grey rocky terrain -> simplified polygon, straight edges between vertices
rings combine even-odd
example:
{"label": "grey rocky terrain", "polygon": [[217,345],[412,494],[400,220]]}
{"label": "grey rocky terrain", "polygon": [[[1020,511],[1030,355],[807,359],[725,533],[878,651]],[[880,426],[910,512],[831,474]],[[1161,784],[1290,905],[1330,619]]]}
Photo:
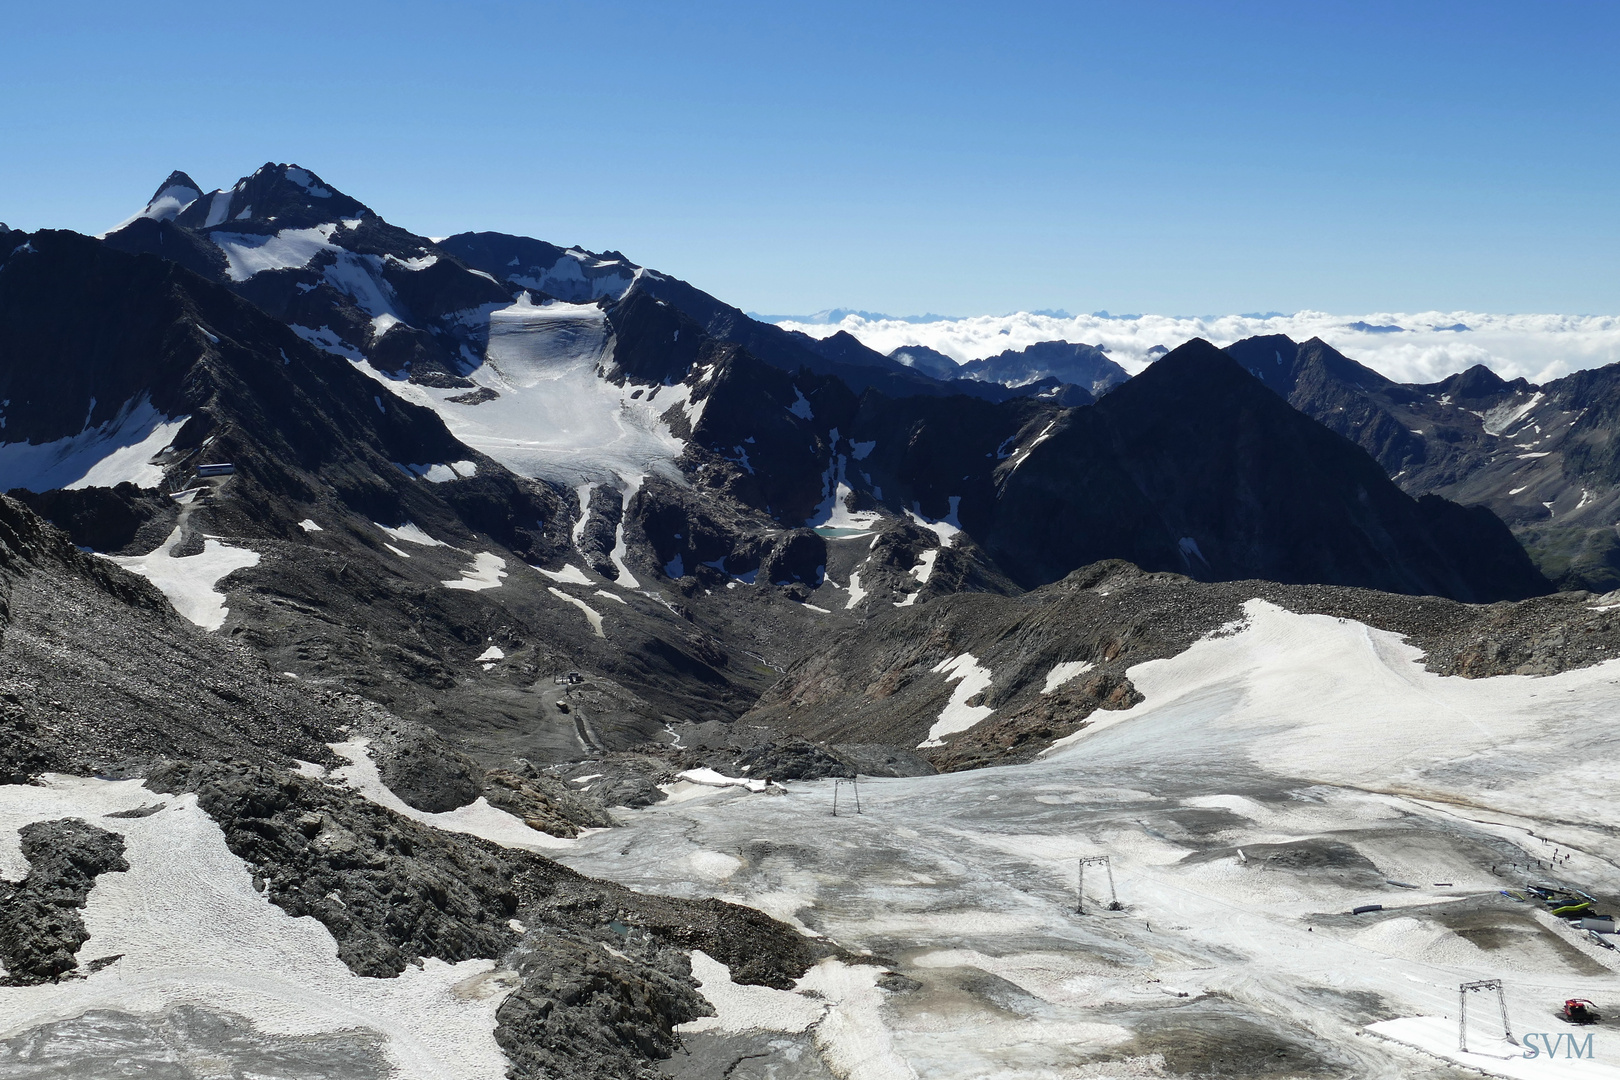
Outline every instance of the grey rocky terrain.
{"label": "grey rocky terrain", "polygon": [[[624,257],[491,233],[419,238],[299,166],[270,165],[215,193],[176,173],[141,215],[103,240],[45,230],[0,243],[0,250],[0,687],[0,952],[10,993],[82,993],[80,1012],[0,1030],[0,1072],[44,1078],[104,1067],[107,1041],[155,1075],[280,1075],[372,1077],[405,1067],[399,1000],[503,1061],[510,1077],[848,1077],[893,1051],[877,1016],[969,1055],[939,1016],[1061,1027],[1065,994],[998,958],[1047,955],[1084,989],[1119,979],[1136,988],[1085,1006],[1123,1033],[1109,1047],[1040,1067],[1152,1069],[1167,1075],[1354,1075],[1376,1055],[1348,1049],[1340,1028],[1280,1020],[1276,1002],[1317,994],[1337,1025],[1388,1019],[1388,989],[1288,986],[1262,1001],[1235,982],[1162,1002],[1157,982],[1228,963],[1247,943],[1160,945],[1132,922],[1058,923],[1075,830],[1108,834],[1157,913],[1252,861],[1289,904],[1389,891],[1386,821],[1342,837],[1268,807],[1324,804],[1335,781],[1291,774],[1198,710],[1152,716],[1151,677],[1249,633],[1256,611],[1354,633],[1392,671],[1413,652],[1435,698],[1505,675],[1601,700],[1598,665],[1620,656],[1620,605],[1519,544],[1548,521],[1491,493],[1520,473],[1497,444],[1542,420],[1565,462],[1549,512],[1584,528],[1569,485],[1606,467],[1601,378],[1549,388],[1494,384],[1476,371],[1431,389],[1375,385],[1317,343],[1184,344],[1129,382],[1099,350],[1048,343],[953,374],[926,355],[883,357],[851,338],[792,335]],[[227,972],[284,1011],[300,978],[361,1020],[292,1045],[255,1009],[166,996],[159,1011],[96,994],[176,969],[175,912],[303,951],[283,972]],[[1424,785],[1477,800],[1499,748],[1590,747],[1596,725],[1540,743],[1500,744],[1418,769]],[[1477,821],[1454,823],[1412,795],[1432,850],[1517,866],[1525,851]],[[1479,942],[1530,925],[1473,901],[1421,917]],[[1350,935],[1371,924],[1312,909],[1320,930]],[[1447,423],[1416,444],[1389,425]],[[836,797],[868,800],[830,825]],[[1608,888],[1589,867],[1563,885]],[[1343,789],[1388,795],[1363,775]]]}
{"label": "grey rocky terrain", "polygon": [[14,884],[0,882],[0,959],[9,985],[28,985],[59,979],[77,968],[76,954],[89,937],[79,913],[99,874],[129,870],[120,837],[81,820],[68,819],[31,824],[20,830],[23,854],[29,861],[28,875]]}
{"label": "grey rocky terrain", "polygon": [[1246,339],[1226,349],[1262,381],[1298,409],[1366,449],[1404,490],[1416,495],[1437,494],[1459,502],[1487,506],[1513,529],[1547,577],[1565,588],[1608,591],[1620,585],[1620,540],[1613,529],[1617,478],[1612,440],[1620,366],[1611,365],[1578,372],[1538,387],[1522,379],[1506,381],[1481,364],[1434,384],[1398,384],[1315,339],[1301,344],[1279,335]]}

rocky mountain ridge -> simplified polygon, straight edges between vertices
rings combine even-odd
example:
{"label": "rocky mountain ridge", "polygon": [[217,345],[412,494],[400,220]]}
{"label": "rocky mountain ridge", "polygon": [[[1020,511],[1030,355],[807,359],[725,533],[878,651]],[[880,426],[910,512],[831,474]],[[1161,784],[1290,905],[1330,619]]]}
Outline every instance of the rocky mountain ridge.
{"label": "rocky mountain ridge", "polygon": [[1612,435],[1620,414],[1620,364],[1585,370],[1537,387],[1521,379],[1506,382],[1481,364],[1434,384],[1402,384],[1391,381],[1315,339],[1301,344],[1281,335],[1248,339],[1228,347],[1226,351],[1296,408],[1367,449],[1403,489],[1416,495],[1435,494],[1465,504],[1487,506],[1513,529],[1549,578],[1567,587],[1607,590],[1620,585],[1620,540],[1613,525],[1620,508]]}

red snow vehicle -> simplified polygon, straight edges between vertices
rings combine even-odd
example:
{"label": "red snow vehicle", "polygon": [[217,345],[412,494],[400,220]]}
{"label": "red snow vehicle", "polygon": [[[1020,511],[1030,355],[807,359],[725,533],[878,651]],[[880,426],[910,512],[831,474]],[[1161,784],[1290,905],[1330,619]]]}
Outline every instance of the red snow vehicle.
{"label": "red snow vehicle", "polygon": [[1601,1018],[1595,1006],[1589,999],[1567,999],[1562,1010],[1562,1015],[1565,1020],[1571,1023],[1584,1025],[1598,1022]]}

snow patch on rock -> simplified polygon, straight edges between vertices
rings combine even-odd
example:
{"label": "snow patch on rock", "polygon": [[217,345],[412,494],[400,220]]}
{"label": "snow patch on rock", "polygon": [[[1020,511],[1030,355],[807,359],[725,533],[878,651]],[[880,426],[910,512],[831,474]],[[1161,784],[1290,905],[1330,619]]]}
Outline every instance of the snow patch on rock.
{"label": "snow patch on rock", "polygon": [[226,545],[213,538],[205,539],[202,552],[192,556],[176,557],[171,552],[182,540],[182,526],[177,526],[165,541],[152,552],[142,556],[105,556],[130,571],[146,578],[163,593],[178,613],[204,630],[213,631],[220,629],[228,613],[225,594],[215,590],[216,583],[234,571],[259,565],[261,555],[249,549]]}
{"label": "snow patch on rock", "polygon": [[441,581],[441,585],[448,589],[471,591],[480,591],[500,587],[503,578],[507,576],[504,559],[491,553],[476,553],[473,566],[463,571],[461,579]]}
{"label": "snow patch on rock", "polygon": [[981,705],[968,705],[969,700],[988,689],[992,680],[991,670],[981,666],[971,653],[964,653],[943,661],[932,668],[932,672],[945,675],[947,680],[957,683],[951,698],[928,733],[927,739],[918,745],[918,749],[943,745],[943,737],[968,730],[993,713],[994,709]]}
{"label": "snow patch on rock", "polygon": [[113,418],[93,428],[87,426],[79,434],[43,443],[16,442],[0,444],[0,490],[19,488],[40,492],[63,488],[112,487],[127,481],[147,490],[161,485],[165,469],[149,460],[170,445],[190,416],[168,418],[161,414],[144,395],[126,404]]}

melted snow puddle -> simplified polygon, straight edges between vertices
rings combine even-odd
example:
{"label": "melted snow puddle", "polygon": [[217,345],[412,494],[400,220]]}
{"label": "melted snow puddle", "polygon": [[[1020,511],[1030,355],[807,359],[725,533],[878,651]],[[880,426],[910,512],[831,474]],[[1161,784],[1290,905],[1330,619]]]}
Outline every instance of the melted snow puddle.
{"label": "melted snow puddle", "polygon": [[[163,796],[142,788],[140,781],[106,781],[51,775],[39,786],[0,785],[0,865],[9,878],[24,870],[17,830],[28,823],[76,816],[124,837],[130,871],[99,876],[82,914],[90,937],[78,954],[80,962],[122,954],[118,961],[86,978],[28,987],[0,987],[0,1039],[101,1008],[149,1016],[183,1004],[241,1015],[267,1035],[302,1036],[364,1029],[383,1035],[385,1052],[402,1080],[482,1080],[503,1075],[509,1064],[494,1039],[495,1013],[505,996],[506,981],[489,977],[495,963],[478,959],[451,965],[432,958],[390,980],[357,977],[338,959],[336,943],[323,925],[311,918],[293,918],[253,890],[247,865],[230,853],[220,828],[197,807],[195,795]],[[107,814],[162,803],[163,809],[142,818],[107,818]]]}

